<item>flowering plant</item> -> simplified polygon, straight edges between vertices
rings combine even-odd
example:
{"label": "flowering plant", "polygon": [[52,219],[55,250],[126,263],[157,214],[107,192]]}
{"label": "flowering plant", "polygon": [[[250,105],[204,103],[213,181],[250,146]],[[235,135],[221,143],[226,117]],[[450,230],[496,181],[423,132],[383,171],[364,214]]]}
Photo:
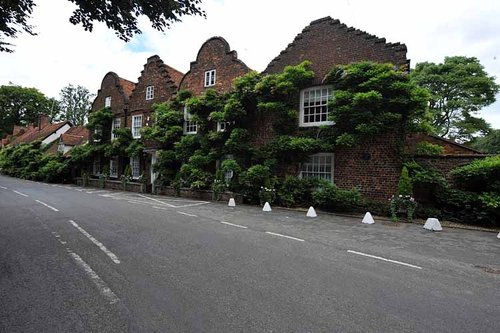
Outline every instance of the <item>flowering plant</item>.
{"label": "flowering plant", "polygon": [[270,188],[263,186],[260,187],[259,196],[260,200],[262,204],[266,202],[272,203],[275,199],[276,193],[274,188]]}
{"label": "flowering plant", "polygon": [[403,195],[392,195],[390,199],[389,197],[390,205],[391,217],[393,221],[398,221],[397,214],[399,212],[406,212],[408,222],[412,222],[414,212],[417,206],[416,200],[410,195]]}

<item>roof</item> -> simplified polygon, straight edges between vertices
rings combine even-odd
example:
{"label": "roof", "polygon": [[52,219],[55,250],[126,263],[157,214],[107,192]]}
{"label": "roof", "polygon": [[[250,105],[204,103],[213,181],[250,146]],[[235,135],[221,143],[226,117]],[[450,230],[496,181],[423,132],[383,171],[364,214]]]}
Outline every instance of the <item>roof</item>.
{"label": "roof", "polygon": [[80,126],[76,126],[72,127],[67,131],[63,134],[68,134],[78,136],[83,136],[88,138],[90,134],[90,132],[86,127]]}
{"label": "roof", "polygon": [[68,121],[64,121],[58,123],[50,124],[40,129],[39,127],[34,127],[28,128],[26,132],[20,136],[13,138],[9,145],[15,146],[23,143],[30,143],[38,140],[42,140],[46,138],[61,128],[65,125],[71,123]]}
{"label": "roof", "polygon": [[65,145],[71,146],[75,146],[83,143],[87,141],[89,139],[84,136],[75,135],[64,133],[63,133],[60,138]]}
{"label": "roof", "polygon": [[178,87],[179,87],[181,81],[184,75],[183,73],[172,67],[166,64],[164,64],[164,65],[168,72],[171,78]]}
{"label": "roof", "polygon": [[131,81],[119,77],[119,81],[121,86],[122,86],[124,92],[127,97],[131,97],[130,96],[135,87],[135,83]]}

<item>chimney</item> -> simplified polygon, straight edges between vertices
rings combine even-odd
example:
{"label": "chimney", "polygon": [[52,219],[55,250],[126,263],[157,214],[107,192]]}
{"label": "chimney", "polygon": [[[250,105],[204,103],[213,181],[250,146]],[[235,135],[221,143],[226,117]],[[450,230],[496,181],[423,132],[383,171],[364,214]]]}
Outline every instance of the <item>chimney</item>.
{"label": "chimney", "polygon": [[40,130],[44,128],[48,125],[50,124],[50,120],[48,115],[42,114],[40,114],[39,117],[39,126],[38,126]]}

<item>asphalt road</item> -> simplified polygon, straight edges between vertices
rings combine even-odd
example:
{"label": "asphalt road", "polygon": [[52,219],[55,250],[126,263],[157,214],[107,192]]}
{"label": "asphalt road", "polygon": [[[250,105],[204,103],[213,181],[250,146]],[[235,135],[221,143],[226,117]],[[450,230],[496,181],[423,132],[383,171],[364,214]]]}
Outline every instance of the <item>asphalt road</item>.
{"label": "asphalt road", "polygon": [[226,203],[212,203],[175,198],[38,183],[0,176],[0,332],[500,332],[500,241],[494,233],[448,229],[440,233],[427,232],[418,225],[407,224],[395,225],[378,221],[373,225],[362,225],[358,219],[323,214],[314,219],[305,218],[305,213],[275,209],[268,214],[253,206],[227,207]]}

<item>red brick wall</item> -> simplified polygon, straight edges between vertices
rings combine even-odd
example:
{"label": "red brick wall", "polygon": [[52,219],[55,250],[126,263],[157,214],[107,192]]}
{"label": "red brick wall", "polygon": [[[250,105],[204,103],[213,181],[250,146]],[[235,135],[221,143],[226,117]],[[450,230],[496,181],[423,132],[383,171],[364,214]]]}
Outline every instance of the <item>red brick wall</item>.
{"label": "red brick wall", "polygon": [[437,156],[415,157],[414,160],[419,164],[426,167],[430,167],[435,169],[439,171],[446,179],[451,180],[450,171],[456,168],[470,163],[478,159],[482,159],[490,155],[478,155],[459,155]]}
{"label": "red brick wall", "polygon": [[378,62],[389,62],[399,66],[407,66],[406,51],[406,45],[398,43],[394,44],[386,43],[386,40],[356,29],[349,27],[329,17],[314,21],[295,37],[294,41],[274,59],[269,64],[264,72],[275,73],[282,71],[286,65],[295,65],[305,60],[312,61],[312,68],[315,73],[315,84],[320,84],[333,65],[341,65],[366,60]]}
{"label": "red brick wall", "polygon": [[129,96],[126,95],[120,83],[120,79],[117,74],[113,72],[108,72],[104,77],[97,95],[92,105],[92,112],[97,111],[105,107],[105,98],[111,95],[111,109],[114,114],[118,116],[123,116],[125,111],[128,107],[128,101]]}
{"label": "red brick wall", "polygon": [[[213,89],[219,92],[228,92],[232,90],[232,83],[234,79],[248,73],[250,70],[242,61],[238,59],[236,51],[231,51],[229,45],[226,40],[221,37],[212,37],[201,46],[195,61],[191,62],[189,72],[186,73],[180,84],[181,88],[192,91],[196,95],[201,95],[207,89]],[[216,82],[214,86],[204,88],[205,71],[216,69]]]}
{"label": "red brick wall", "polygon": [[[147,63],[145,64],[134,90],[130,98],[130,109],[131,113],[142,113],[146,116],[151,113],[153,104],[167,101],[176,94],[178,88],[171,76],[169,72],[170,67],[166,66],[159,56],[155,55],[147,59]],[[154,99],[146,100],[146,86],[154,86]],[[130,127],[130,122],[126,124]]]}
{"label": "red brick wall", "polygon": [[357,146],[349,148],[336,148],[335,153],[334,178],[335,184],[341,188],[349,189],[355,187],[359,187],[364,196],[377,201],[387,201],[390,196],[395,193],[402,166],[402,162],[398,156],[396,138],[393,134],[388,134],[369,139]]}

